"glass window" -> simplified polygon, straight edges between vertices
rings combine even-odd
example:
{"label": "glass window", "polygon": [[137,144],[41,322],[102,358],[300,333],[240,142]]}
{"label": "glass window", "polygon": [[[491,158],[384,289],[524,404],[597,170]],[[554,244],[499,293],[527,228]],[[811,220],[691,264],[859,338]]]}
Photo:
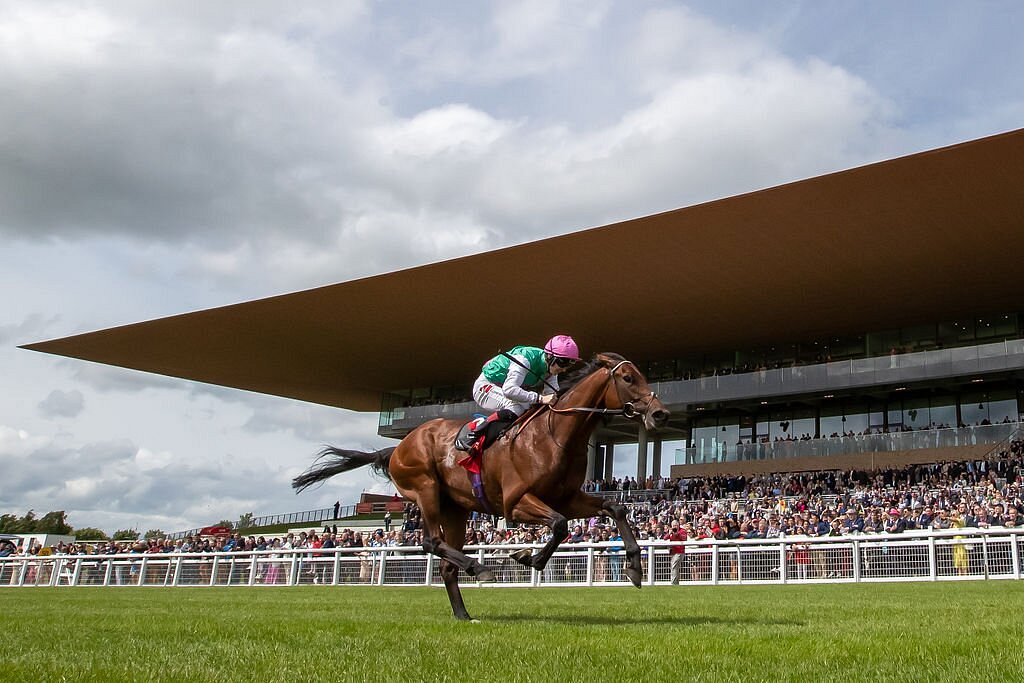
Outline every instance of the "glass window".
{"label": "glass window", "polygon": [[958,331],[957,341],[962,344],[974,342],[975,337],[975,327],[974,318],[954,323]]}
{"label": "glass window", "polygon": [[668,360],[666,361],[653,361],[649,363],[647,377],[649,381],[664,381],[674,379],[676,370],[674,360]]}
{"label": "glass window", "polygon": [[845,427],[843,431],[852,432],[859,434],[866,432],[869,427],[869,415],[866,413],[852,413],[845,416]]}
{"label": "glass window", "polygon": [[996,424],[1004,422],[1012,422],[1017,421],[1019,414],[1016,398],[995,400],[990,402],[988,419],[992,424]]}
{"label": "glass window", "polygon": [[981,318],[977,319],[975,329],[975,336],[977,340],[982,341],[991,340],[997,336],[998,326],[996,322],[996,317],[990,318]]}
{"label": "glass window", "polygon": [[901,329],[901,336],[904,347],[911,351],[924,350],[928,350],[935,347],[936,343],[936,325],[920,325]]}
{"label": "glass window", "polygon": [[938,324],[938,343],[943,346],[956,346],[959,342],[959,336],[961,332],[960,323],[953,321],[943,322]]}
{"label": "glass window", "polygon": [[861,358],[865,356],[865,339],[863,335],[858,337],[842,338],[837,338],[832,341],[829,351],[833,361],[854,358]]}
{"label": "glass window", "polygon": [[956,415],[956,401],[954,396],[937,396],[931,398],[930,417],[930,424],[937,428],[952,428],[957,426]]}
{"label": "glass window", "polygon": [[1019,417],[1017,398],[1015,389],[1000,389],[994,391],[988,392],[988,402],[987,406],[988,410],[987,418],[993,425],[1007,421],[1016,421]]}
{"label": "glass window", "polygon": [[890,401],[887,417],[887,424],[890,431],[898,431],[902,426],[903,414],[901,401]]}
{"label": "glass window", "polygon": [[772,413],[768,424],[769,430],[768,436],[771,441],[778,439],[784,439],[791,433],[790,429],[792,426],[792,415],[788,412],[784,413]]}
{"label": "glass window", "polygon": [[964,426],[972,426],[980,424],[982,420],[987,419],[988,411],[987,403],[988,399],[987,394],[981,393],[968,393],[961,396],[961,421]]}
{"label": "glass window", "polygon": [[869,333],[867,336],[867,347],[869,356],[881,356],[889,353],[894,349],[898,350],[900,345],[900,334],[899,330],[892,330],[883,332]]}
{"label": "glass window", "polygon": [[613,458],[612,476],[616,478],[622,478],[628,476],[635,477],[637,470],[637,461],[638,455],[637,444],[615,444],[611,454]]}
{"label": "glass window", "polygon": [[903,401],[902,422],[903,426],[917,430],[928,427],[930,421],[929,406],[929,402],[927,398],[916,398]]}
{"label": "glass window", "polygon": [[1018,336],[1018,314],[1008,314],[995,316],[995,325],[997,336],[1005,338],[1012,338]]}

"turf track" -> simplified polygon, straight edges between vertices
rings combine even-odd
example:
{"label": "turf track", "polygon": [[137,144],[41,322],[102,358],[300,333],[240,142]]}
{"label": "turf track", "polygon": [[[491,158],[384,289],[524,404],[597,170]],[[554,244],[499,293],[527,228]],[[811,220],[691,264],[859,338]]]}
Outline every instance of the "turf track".
{"label": "turf track", "polygon": [[482,621],[478,625],[453,621],[443,589],[352,587],[246,588],[0,588],[3,617],[0,650],[0,681],[462,681],[873,681],[1020,681],[1024,670],[1024,581],[981,582],[851,585],[537,589],[486,588],[465,590],[469,611]]}

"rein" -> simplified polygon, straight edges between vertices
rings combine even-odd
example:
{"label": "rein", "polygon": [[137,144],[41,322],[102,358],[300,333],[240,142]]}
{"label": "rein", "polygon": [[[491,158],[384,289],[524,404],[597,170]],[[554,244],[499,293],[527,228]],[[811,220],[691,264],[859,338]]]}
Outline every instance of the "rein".
{"label": "rein", "polygon": [[[572,413],[584,413],[608,415],[621,415],[629,419],[642,415],[631,402],[622,401],[621,392],[616,382],[615,384],[616,391],[622,404],[622,408],[616,409],[583,407],[557,408],[552,405],[545,405],[528,416],[526,420],[521,423],[508,438],[513,441],[533,419],[540,415],[546,407],[549,412],[548,430],[554,437],[550,421],[551,413],[567,414]],[[630,360],[623,360],[610,369],[606,381],[614,381],[614,372],[626,363],[633,364]],[[651,397],[655,395],[652,390]]]}

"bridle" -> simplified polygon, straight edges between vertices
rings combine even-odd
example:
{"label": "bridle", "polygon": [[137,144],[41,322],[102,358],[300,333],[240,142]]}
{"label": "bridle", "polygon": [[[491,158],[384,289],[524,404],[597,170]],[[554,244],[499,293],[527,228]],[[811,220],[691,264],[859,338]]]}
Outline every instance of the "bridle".
{"label": "bridle", "polygon": [[[628,363],[636,368],[635,364],[628,360],[622,360],[609,369],[607,380],[612,382],[622,407],[618,409],[577,407],[560,409],[551,405],[545,406],[553,413],[591,413],[607,415],[621,415],[628,419],[633,419],[640,416],[647,416],[644,412],[638,411],[632,401],[623,401],[621,390],[614,374],[621,366]],[[649,395],[651,401],[657,397],[653,389]]]}
{"label": "bridle", "polygon": [[[509,439],[514,440],[525,429],[527,425],[547,409],[548,421],[548,430],[552,439],[558,446],[562,447],[555,438],[551,421],[552,413],[564,414],[577,413],[585,413],[605,415],[621,415],[631,420],[641,416],[646,417],[646,413],[638,411],[632,401],[622,401],[622,393],[614,374],[621,366],[627,363],[636,366],[630,360],[623,360],[610,368],[605,382],[613,382],[620,403],[623,407],[617,409],[581,407],[557,408],[552,405],[545,405],[530,415],[510,434]],[[651,401],[657,397],[653,389],[649,394]]]}

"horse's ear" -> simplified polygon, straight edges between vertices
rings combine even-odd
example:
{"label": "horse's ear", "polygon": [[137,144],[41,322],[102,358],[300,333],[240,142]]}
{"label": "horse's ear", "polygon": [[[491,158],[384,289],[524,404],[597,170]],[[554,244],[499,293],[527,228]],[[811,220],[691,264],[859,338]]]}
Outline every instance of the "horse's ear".
{"label": "horse's ear", "polygon": [[610,352],[601,352],[594,355],[594,360],[591,362],[604,367],[610,367],[627,359],[616,353]]}

